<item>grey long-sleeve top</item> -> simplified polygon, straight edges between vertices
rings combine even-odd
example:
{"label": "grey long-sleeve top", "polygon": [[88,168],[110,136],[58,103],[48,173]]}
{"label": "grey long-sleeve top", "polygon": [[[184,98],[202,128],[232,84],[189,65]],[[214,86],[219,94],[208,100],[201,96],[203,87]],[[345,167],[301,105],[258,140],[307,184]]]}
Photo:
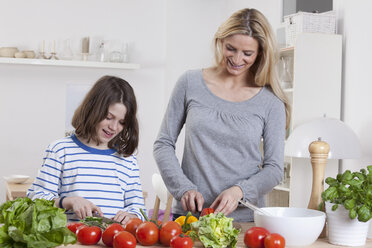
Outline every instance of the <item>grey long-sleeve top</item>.
{"label": "grey long-sleeve top", "polygon": [[[201,69],[188,71],[181,76],[174,89],[165,114],[158,137],[154,144],[154,156],[161,174],[168,189],[177,201],[173,206],[173,213],[186,214],[180,202],[181,197],[186,191],[194,189],[202,193],[205,203],[204,207],[208,207],[222,191],[236,185],[241,188],[245,199],[261,207],[265,204],[264,195],[269,192],[281,181],[283,174],[284,146],[285,132],[285,108],[283,102],[273,94],[269,88],[264,87],[251,99],[241,102],[232,102],[221,99],[211,92],[204,81]],[[233,218],[237,221],[253,221],[253,212],[247,208],[240,206],[228,216]],[[175,154],[175,146],[179,133],[185,124],[185,143],[181,166]],[[264,155],[263,160],[260,150],[261,137],[263,140]]]}

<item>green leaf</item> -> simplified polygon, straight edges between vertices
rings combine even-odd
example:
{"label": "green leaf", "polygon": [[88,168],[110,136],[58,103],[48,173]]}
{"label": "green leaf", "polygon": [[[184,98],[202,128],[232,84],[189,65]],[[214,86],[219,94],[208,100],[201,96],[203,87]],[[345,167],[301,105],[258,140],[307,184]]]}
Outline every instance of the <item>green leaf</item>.
{"label": "green leaf", "polygon": [[343,205],[344,205],[345,209],[350,210],[354,208],[355,206],[356,200],[354,199],[349,199],[351,200],[346,200]]}
{"label": "green leaf", "polygon": [[369,208],[365,205],[363,205],[360,209],[359,207],[358,214],[358,220],[362,222],[366,222],[371,219],[371,212]]}
{"label": "green leaf", "polygon": [[207,215],[200,217],[199,221],[191,223],[192,230],[196,232],[199,240],[203,243],[204,247],[222,248],[223,247],[232,247],[232,248],[236,247],[238,237],[240,230],[234,228],[232,224],[233,219],[225,217],[223,213],[217,213],[216,215],[212,213],[212,214]]}
{"label": "green leaf", "polygon": [[4,202],[0,207],[0,219],[4,224],[0,229],[0,247],[41,247],[55,247],[64,244],[71,244],[76,242],[76,235],[66,228],[67,220],[64,210],[58,208],[54,206],[54,201],[50,201],[42,199],[37,199],[34,201],[28,198],[17,198],[16,200]]}
{"label": "green leaf", "polygon": [[338,207],[338,204],[334,204],[332,207],[332,211],[336,211]]}
{"label": "green leaf", "polygon": [[352,179],[353,178],[352,174],[350,170],[346,170],[342,175],[341,180],[341,182],[344,182]]}
{"label": "green leaf", "polygon": [[355,219],[357,217],[357,213],[355,209],[351,209],[349,212],[349,216],[351,219]]}

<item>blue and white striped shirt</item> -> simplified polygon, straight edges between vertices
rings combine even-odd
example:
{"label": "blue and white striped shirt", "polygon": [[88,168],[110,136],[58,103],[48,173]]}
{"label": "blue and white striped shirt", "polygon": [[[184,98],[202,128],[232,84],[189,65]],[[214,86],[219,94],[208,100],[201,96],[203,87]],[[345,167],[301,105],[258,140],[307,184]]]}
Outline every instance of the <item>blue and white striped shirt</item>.
{"label": "blue and white striped shirt", "polygon": [[[27,196],[32,199],[41,198],[51,200],[58,197],[69,196],[80,196],[90,201],[101,209],[105,217],[111,218],[120,210],[135,214],[142,219],[144,219],[140,212],[140,207],[146,212],[144,202],[136,156],[124,157],[120,155],[113,149],[101,150],[89,147],[80,142],[75,135],[70,136],[56,141],[49,145],[46,151],[46,156],[36,179],[28,191]],[[78,220],[77,216],[71,211],[66,212],[69,221]]]}

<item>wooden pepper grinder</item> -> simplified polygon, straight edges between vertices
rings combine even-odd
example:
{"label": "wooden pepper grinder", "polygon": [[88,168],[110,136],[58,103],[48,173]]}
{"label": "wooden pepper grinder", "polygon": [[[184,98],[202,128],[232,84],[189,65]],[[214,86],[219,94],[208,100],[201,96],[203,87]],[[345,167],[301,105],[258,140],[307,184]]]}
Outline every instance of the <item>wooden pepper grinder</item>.
{"label": "wooden pepper grinder", "polygon": [[[318,210],[319,205],[322,201],[321,195],[324,190],[324,179],[325,169],[329,152],[331,147],[324,141],[323,142],[319,136],[318,141],[313,141],[309,146],[309,150],[310,154],[313,173],[312,186],[312,190],[310,200],[308,206],[309,210],[310,209]],[[326,227],[325,225],[321,235],[320,233],[320,237],[326,237]],[[324,206],[322,210],[324,211]]]}

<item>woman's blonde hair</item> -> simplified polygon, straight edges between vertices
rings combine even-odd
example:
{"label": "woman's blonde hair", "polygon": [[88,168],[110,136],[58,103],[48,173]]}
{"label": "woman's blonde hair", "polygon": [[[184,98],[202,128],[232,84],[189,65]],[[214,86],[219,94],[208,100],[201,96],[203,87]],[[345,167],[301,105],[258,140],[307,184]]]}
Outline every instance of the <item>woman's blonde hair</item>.
{"label": "woman's blonde hair", "polygon": [[236,12],[219,27],[214,37],[214,49],[215,59],[217,66],[221,65],[223,62],[222,47],[222,43],[225,38],[237,34],[242,34],[247,35],[255,39],[259,45],[258,55],[255,62],[250,69],[251,73],[254,75],[255,85],[262,87],[263,86],[269,87],[276,96],[285,104],[286,114],[286,127],[289,128],[290,118],[290,105],[286,95],[285,94],[279,84],[277,72],[276,68],[279,56],[276,40],[270,24],[264,15],[259,10],[246,8]]}

